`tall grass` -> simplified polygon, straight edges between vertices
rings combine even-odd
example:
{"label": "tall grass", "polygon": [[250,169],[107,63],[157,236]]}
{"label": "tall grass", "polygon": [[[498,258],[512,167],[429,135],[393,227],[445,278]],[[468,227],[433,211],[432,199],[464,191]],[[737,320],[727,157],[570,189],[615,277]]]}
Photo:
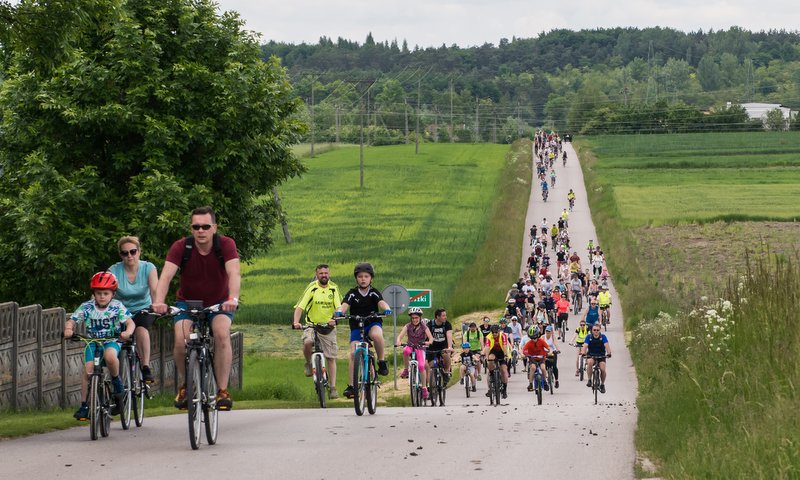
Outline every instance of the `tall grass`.
{"label": "tall grass", "polygon": [[[308,161],[309,172],[282,188],[283,205],[288,214],[293,243],[285,244],[276,232],[278,240],[268,255],[243,268],[242,306],[237,316],[237,323],[282,323],[290,321],[294,302],[310,280],[316,263],[330,263],[333,280],[344,290],[353,286],[352,269],[356,262],[371,261],[376,267],[375,287],[382,289],[387,283],[399,283],[409,288],[432,288],[434,307],[444,306],[454,313],[463,312],[482,302],[497,301],[498,296],[492,290],[476,302],[471,296],[451,297],[457,285],[473,282],[482,286],[487,277],[476,277],[471,268],[494,259],[479,258],[478,253],[491,238],[510,235],[516,243],[522,238],[523,218],[513,215],[503,218],[500,223],[490,223],[494,212],[522,210],[527,203],[531,165],[517,153],[507,155],[508,147],[497,145],[440,145],[426,144],[418,156],[410,146],[373,147],[365,151],[366,176],[364,189],[359,188],[358,148],[341,148]],[[516,268],[506,271],[495,265],[496,274],[513,278]],[[513,186],[516,197],[506,191]]]}
{"label": "tall grass", "polygon": [[638,401],[640,416],[637,438],[639,447],[660,459],[660,475],[670,478],[744,478],[787,479],[800,477],[800,415],[797,389],[800,384],[800,330],[796,327],[800,312],[800,260],[796,254],[790,261],[762,258],[750,265],[741,280],[732,280],[722,296],[731,303],[729,309],[721,302],[698,307],[692,314],[664,315],[642,323],[633,335],[632,350],[636,359],[640,393]]}

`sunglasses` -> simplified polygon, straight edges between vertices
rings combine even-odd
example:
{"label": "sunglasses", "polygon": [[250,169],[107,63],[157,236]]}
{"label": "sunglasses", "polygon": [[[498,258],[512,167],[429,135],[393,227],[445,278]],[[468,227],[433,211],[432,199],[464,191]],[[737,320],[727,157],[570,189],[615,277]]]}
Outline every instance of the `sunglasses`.
{"label": "sunglasses", "polygon": [[595,332],[600,332],[600,329],[594,329],[593,327],[592,331]]}
{"label": "sunglasses", "polygon": [[138,253],[138,249],[134,249],[136,248],[126,251],[122,250],[119,252],[121,256],[125,257],[132,256],[136,255]]}
{"label": "sunglasses", "polygon": [[201,229],[206,231],[211,229],[213,225],[209,224],[195,224],[191,225],[191,228],[196,231],[201,230]]}

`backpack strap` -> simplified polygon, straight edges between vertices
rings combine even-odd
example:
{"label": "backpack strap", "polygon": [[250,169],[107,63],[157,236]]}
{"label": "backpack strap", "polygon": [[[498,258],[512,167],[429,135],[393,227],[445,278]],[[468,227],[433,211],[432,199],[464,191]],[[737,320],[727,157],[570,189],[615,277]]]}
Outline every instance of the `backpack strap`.
{"label": "backpack strap", "polygon": [[[195,242],[193,236],[188,236],[184,238],[184,248],[180,266],[179,267],[180,271],[182,272],[186,264],[191,257]],[[222,252],[220,238],[218,234],[214,234],[212,240],[212,249],[222,268],[225,269],[225,261]]]}

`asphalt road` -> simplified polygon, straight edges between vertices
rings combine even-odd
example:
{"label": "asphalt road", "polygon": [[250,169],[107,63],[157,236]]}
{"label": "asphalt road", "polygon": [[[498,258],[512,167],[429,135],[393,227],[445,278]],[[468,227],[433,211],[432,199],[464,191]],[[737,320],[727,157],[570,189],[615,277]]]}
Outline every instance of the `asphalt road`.
{"label": "asphalt road", "polygon": [[[498,407],[489,406],[484,384],[470,399],[458,383],[449,390],[446,407],[402,408],[379,407],[375,416],[357,417],[352,409],[270,410],[236,410],[220,414],[220,432],[217,446],[202,445],[198,452],[189,448],[186,415],[147,418],[143,427],[126,432],[114,423],[110,437],[89,441],[88,425],[0,443],[1,478],[80,479],[99,474],[108,478],[135,477],[177,480],[202,478],[223,479],[351,479],[417,477],[429,479],[477,478],[565,478],[620,479],[633,478],[636,378],[624,340],[619,302],[612,285],[612,323],[607,334],[614,354],[608,363],[607,392],[595,407],[591,391],[574,376],[574,349],[563,345],[560,361],[560,388],[553,394],[546,392],[542,406],[535,405],[535,396],[526,391],[527,382],[522,373],[511,376],[508,399]],[[581,172],[571,146],[567,143],[568,167],[557,167],[558,180],[549,202],[543,204],[537,187],[532,192],[527,224],[554,219],[567,204],[566,193],[571,186],[577,194],[576,209],[570,217],[570,231],[573,244],[584,248],[590,237],[597,239],[590,219]],[[529,253],[527,228],[522,251],[524,259]],[[570,318],[570,328],[578,322]]]}

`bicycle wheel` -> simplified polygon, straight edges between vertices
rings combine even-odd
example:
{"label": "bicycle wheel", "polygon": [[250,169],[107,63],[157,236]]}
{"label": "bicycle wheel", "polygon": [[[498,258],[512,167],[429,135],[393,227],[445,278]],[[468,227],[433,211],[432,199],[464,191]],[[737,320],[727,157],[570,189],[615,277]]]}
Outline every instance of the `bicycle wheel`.
{"label": "bicycle wheel", "polygon": [[494,386],[495,406],[499,405],[501,401],[501,396],[502,384],[499,371],[499,366],[497,366],[494,371],[496,372],[494,379]]}
{"label": "bicycle wheel", "polygon": [[371,415],[375,414],[377,407],[377,378],[374,358],[369,355],[369,364],[367,390],[367,407],[368,411]]}
{"label": "bicycle wheel", "polygon": [[97,440],[99,431],[101,419],[100,408],[101,408],[99,384],[99,376],[93,375],[91,377],[89,393],[89,410],[90,432],[90,436],[91,440]]}
{"label": "bicycle wheel", "polygon": [[353,366],[354,407],[357,415],[361,417],[366,409],[366,396],[365,373],[365,365],[366,363],[365,352],[360,349],[356,351]]}
{"label": "bicycle wheel", "polygon": [[439,378],[438,394],[439,406],[441,407],[445,406],[446,390],[447,386],[444,381],[444,375],[440,373]]}
{"label": "bicycle wheel", "polygon": [[517,353],[515,350],[512,354],[512,373],[515,374],[517,373]]}
{"label": "bicycle wheel", "polygon": [[471,384],[471,377],[468,370],[465,373],[464,383],[466,392],[466,398],[470,398]]}
{"label": "bicycle wheel", "polygon": [[431,403],[431,406],[435,406],[438,394],[437,389],[437,380],[438,368],[433,367],[430,372],[429,377],[429,399]]}
{"label": "bicycle wheel", "polygon": [[216,393],[218,388],[213,367],[213,357],[209,354],[203,363],[203,396],[204,400],[203,405],[203,419],[205,426],[206,439],[209,445],[213,445],[216,443],[218,434],[218,411],[216,407]]}
{"label": "bicycle wheel", "polygon": [[108,437],[110,433],[111,417],[109,409],[112,396],[110,381],[106,379],[99,385],[100,397],[99,395],[100,405],[100,433],[102,437]]}
{"label": "bicycle wheel", "polygon": [[566,324],[566,320],[562,320],[560,329],[561,341],[564,342],[566,341],[566,333],[567,329]]}
{"label": "bicycle wheel", "polygon": [[598,402],[598,395],[600,380],[600,373],[598,368],[594,367],[592,387],[593,391],[595,406]]}
{"label": "bicycle wheel", "polygon": [[582,356],[580,359],[580,367],[579,371],[580,375],[579,377],[581,382],[583,382],[585,375],[585,360]]}
{"label": "bicycle wheel", "polygon": [[189,437],[192,450],[198,450],[200,442],[201,428],[202,389],[200,365],[197,350],[192,349],[188,357],[185,371],[186,375],[186,391],[188,418]]}
{"label": "bicycle wheel", "polygon": [[144,420],[144,409],[145,387],[143,386],[142,375],[140,365],[138,358],[134,355],[134,361],[131,367],[131,381],[132,385],[131,404],[134,416],[134,420],[137,427],[141,427]]}
{"label": "bicycle wheel", "polygon": [[412,407],[416,407],[419,406],[417,395],[418,383],[418,373],[416,365],[412,362],[409,367],[409,383],[411,402]]}
{"label": "bicycle wheel", "polygon": [[315,376],[314,377],[315,388],[318,399],[319,400],[320,408],[326,408],[326,387],[324,377],[323,361],[320,355],[316,355],[314,358],[313,367]]}
{"label": "bicycle wheel", "polygon": [[127,352],[123,352],[119,359],[119,372],[124,390],[124,395],[120,405],[118,407],[120,414],[120,420],[123,430],[128,430],[131,423],[131,399],[132,383],[131,379],[130,362],[129,356]]}
{"label": "bicycle wheel", "polygon": [[555,390],[554,383],[554,378],[553,371],[552,367],[548,367],[547,370],[548,382],[550,389],[550,394],[553,395]]}
{"label": "bicycle wheel", "polygon": [[541,375],[538,371],[535,375],[535,386],[534,386],[536,394],[537,400],[537,404],[540,405],[542,404],[542,377]]}

